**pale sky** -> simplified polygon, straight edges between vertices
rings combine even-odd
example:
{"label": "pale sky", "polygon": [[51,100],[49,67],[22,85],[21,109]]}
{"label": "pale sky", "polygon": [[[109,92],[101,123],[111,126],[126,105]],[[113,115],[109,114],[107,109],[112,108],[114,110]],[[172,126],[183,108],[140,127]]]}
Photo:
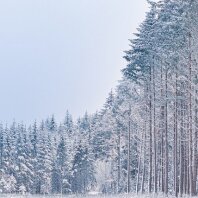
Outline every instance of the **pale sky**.
{"label": "pale sky", "polygon": [[91,113],[101,108],[110,90],[116,86],[119,79],[121,79],[121,74],[120,70],[127,64],[123,59],[123,51],[129,49],[129,39],[133,38],[133,34],[138,26],[144,19],[148,6],[145,0],[0,0],[0,7],[0,89],[1,93],[0,102],[0,120],[9,123],[14,119],[19,122],[23,120],[27,124],[37,119],[39,121],[54,113],[58,121],[62,120],[67,109],[76,117],[83,115],[86,110]]}

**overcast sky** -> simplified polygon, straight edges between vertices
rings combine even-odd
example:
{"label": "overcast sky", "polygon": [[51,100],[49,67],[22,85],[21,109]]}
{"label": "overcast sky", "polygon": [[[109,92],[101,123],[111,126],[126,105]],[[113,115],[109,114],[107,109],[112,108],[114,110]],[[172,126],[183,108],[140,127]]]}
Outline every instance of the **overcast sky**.
{"label": "overcast sky", "polygon": [[26,124],[36,119],[40,120],[54,113],[58,120],[62,119],[67,109],[76,117],[83,115],[86,110],[91,113],[101,108],[110,90],[116,86],[117,82],[121,77],[121,70],[126,64],[122,57],[124,55],[123,51],[128,49],[129,44],[128,39],[133,38],[133,34],[138,26],[144,19],[148,6],[145,0],[16,0],[1,0],[0,5],[0,90],[0,120],[9,123],[15,118],[19,122],[23,120]]}

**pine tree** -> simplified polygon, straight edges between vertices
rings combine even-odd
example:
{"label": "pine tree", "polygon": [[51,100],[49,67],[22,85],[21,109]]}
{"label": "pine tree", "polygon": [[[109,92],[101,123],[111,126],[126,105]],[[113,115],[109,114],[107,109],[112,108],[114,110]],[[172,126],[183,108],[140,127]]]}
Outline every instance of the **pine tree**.
{"label": "pine tree", "polygon": [[73,192],[76,193],[83,193],[83,194],[89,191],[94,186],[95,180],[94,173],[93,160],[90,153],[89,152],[88,145],[84,144],[81,142],[79,142],[79,144],[77,148],[76,153],[74,157],[72,169],[73,170],[72,189]]}

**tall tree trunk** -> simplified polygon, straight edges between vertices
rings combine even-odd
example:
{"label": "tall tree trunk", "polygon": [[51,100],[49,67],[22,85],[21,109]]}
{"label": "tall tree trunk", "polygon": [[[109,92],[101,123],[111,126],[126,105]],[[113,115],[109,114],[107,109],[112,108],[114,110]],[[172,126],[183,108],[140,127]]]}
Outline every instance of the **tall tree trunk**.
{"label": "tall tree trunk", "polygon": [[143,171],[142,175],[141,188],[141,193],[143,194],[144,193],[144,189],[145,177],[145,173],[146,169],[145,171],[146,167],[145,165],[146,161],[145,159],[146,155],[146,122],[145,124],[144,136],[143,143]]}
{"label": "tall tree trunk", "polygon": [[164,188],[164,192],[167,196],[168,192],[168,100],[167,102],[168,98],[168,69],[166,65],[166,70],[165,85],[166,89],[165,87],[166,92],[165,96],[166,100],[165,105],[165,179]]}
{"label": "tall tree trunk", "polygon": [[177,88],[177,83],[178,75],[177,66],[176,68],[175,85],[175,105],[174,109],[175,107],[174,118],[174,151],[173,155],[174,173],[174,190],[176,198],[178,195],[178,167],[177,160],[178,162],[177,156],[178,158],[177,149],[177,143],[178,139],[177,141],[178,131],[178,112],[177,107],[178,109],[177,100],[178,95]]}
{"label": "tall tree trunk", "polygon": [[153,147],[154,153],[154,168],[153,166],[154,170],[154,192],[157,193],[157,145],[156,141],[157,143],[156,127],[156,111],[155,104],[156,106],[155,102],[156,103],[155,99],[156,101],[156,95],[155,91],[156,93],[155,86],[155,67],[153,63],[153,145],[154,149]]}
{"label": "tall tree trunk", "polygon": [[197,146],[198,140],[197,142],[198,134],[198,102],[197,95],[198,91],[196,87],[195,94],[195,128],[194,143],[194,147],[193,162],[193,181],[194,195],[197,195],[196,187],[197,183],[197,172],[198,164],[197,166],[198,161],[197,154],[198,151]]}
{"label": "tall tree trunk", "polygon": [[183,136],[184,132],[183,134],[184,128],[184,114],[183,99],[181,99],[181,123],[180,134],[179,138],[180,136],[179,143],[179,151],[180,149],[179,154],[180,166],[179,173],[180,177],[178,178],[180,178],[179,183],[179,195],[182,196],[184,192],[184,180],[185,170],[184,166],[185,164],[184,159],[185,161],[184,157],[183,144],[183,139],[182,141]]}
{"label": "tall tree trunk", "polygon": [[120,137],[121,139],[120,135],[121,135],[119,128],[118,130],[118,141],[117,145],[118,143],[117,147],[118,157],[117,164],[118,162],[117,167],[117,178],[118,176],[117,183],[117,193],[121,192],[120,191],[120,180],[121,176],[120,178],[121,174],[121,152],[120,154],[121,150],[120,147],[121,147],[120,143],[121,145],[121,141]]}
{"label": "tall tree trunk", "polygon": [[165,115],[165,110],[164,101],[166,100],[164,96],[164,90],[163,73],[163,65],[161,62],[161,98],[162,104],[160,108],[160,117],[161,121],[160,130],[161,131],[160,136],[161,136],[160,139],[160,146],[159,144],[160,150],[160,169],[159,186],[159,190],[161,190],[161,192],[164,192],[164,131]]}
{"label": "tall tree trunk", "polygon": [[149,94],[150,98],[149,99],[149,108],[150,116],[150,120],[149,125],[150,123],[149,140],[149,153],[150,151],[149,156],[149,180],[148,187],[149,189],[148,190],[150,194],[152,191],[152,171],[153,165],[152,161],[153,157],[152,140],[152,94],[151,92],[152,88],[151,90],[152,78],[152,69],[150,66],[150,87]]}
{"label": "tall tree trunk", "polygon": [[[131,160],[131,151],[130,153],[131,147],[131,124],[130,117],[130,113],[129,111],[129,115],[128,130],[128,152],[127,167],[127,193],[130,193],[130,184],[131,186],[130,182],[131,172],[131,166],[130,168],[131,162],[130,164]],[[130,109],[129,110],[130,112]]]}
{"label": "tall tree trunk", "polygon": [[188,78],[189,84],[189,91],[188,89],[189,93],[189,187],[191,197],[193,194],[193,182],[192,167],[192,163],[193,157],[192,159],[193,152],[192,135],[193,131],[192,130],[192,62],[191,58],[192,60],[191,49],[191,35],[189,32],[189,51],[190,49],[189,58],[189,80]]}

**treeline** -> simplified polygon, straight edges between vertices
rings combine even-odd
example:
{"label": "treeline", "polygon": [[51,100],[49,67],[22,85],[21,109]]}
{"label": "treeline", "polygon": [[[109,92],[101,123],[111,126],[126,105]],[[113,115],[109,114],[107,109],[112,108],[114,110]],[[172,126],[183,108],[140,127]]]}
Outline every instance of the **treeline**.
{"label": "treeline", "polygon": [[[118,104],[124,99],[117,97],[111,92],[105,103],[104,107],[100,112],[93,115],[86,114],[74,123],[71,115],[67,111],[64,121],[58,125],[53,116],[40,123],[34,122],[31,126],[27,127],[23,124],[18,124],[14,121],[11,127],[0,125],[0,193],[12,193],[51,194],[83,194],[91,191],[95,191],[103,193],[119,193],[127,191],[126,179],[127,173],[128,131],[128,111],[121,116],[118,116]],[[134,169],[131,169],[130,177],[135,177],[135,170],[134,164],[137,164],[134,153],[134,157],[130,164],[133,165]],[[131,149],[131,153],[136,150],[136,145]]]}
{"label": "treeline", "polygon": [[[64,123],[58,126],[53,116],[49,119],[38,124],[36,122],[31,126],[27,128],[22,124],[13,123],[10,128],[1,126],[0,129],[0,189],[2,193],[20,193],[43,194],[48,194],[55,193],[53,194],[84,193],[91,189],[91,187],[95,185],[95,181],[93,163],[93,157],[90,151],[90,142],[88,134],[87,122],[88,117],[85,116],[78,124],[79,129],[75,128],[70,114],[67,112]],[[80,130],[79,134],[73,129]]]}
{"label": "treeline", "polygon": [[[198,155],[197,147],[198,123],[198,69],[197,60],[198,44],[197,40],[198,20],[198,0],[165,0],[155,3],[150,1],[151,9],[144,22],[140,27],[136,39],[131,42],[131,50],[127,51],[125,57],[128,62],[127,66],[123,71],[125,77],[141,85],[142,95],[142,102],[138,103],[142,121],[139,120],[136,124],[140,127],[139,134],[143,134],[139,148],[139,157],[136,188],[136,191],[158,192],[162,192],[166,194],[170,192],[176,196],[186,194],[193,195],[197,195],[197,173],[198,163],[197,159]],[[149,183],[145,190],[144,185],[145,181]],[[141,186],[139,180],[142,179]]]}
{"label": "treeline", "polygon": [[86,114],[75,122],[72,121],[71,115],[67,113],[64,122],[57,124],[53,116],[45,121],[34,124],[28,128],[21,124],[13,123],[11,127],[1,127],[0,132],[0,188],[3,193],[26,192],[34,194],[86,193],[90,191],[98,191],[104,193],[158,193],[171,194],[176,196],[185,194],[192,195],[197,195],[198,141],[198,67],[197,63],[198,43],[197,35],[198,25],[198,0],[164,0],[157,3],[150,1],[150,10],[147,14],[145,20],[140,26],[135,39],[131,41],[130,50],[126,51],[125,58],[129,64],[123,70],[123,77],[116,89],[115,93],[110,93],[103,108],[93,115]]}

